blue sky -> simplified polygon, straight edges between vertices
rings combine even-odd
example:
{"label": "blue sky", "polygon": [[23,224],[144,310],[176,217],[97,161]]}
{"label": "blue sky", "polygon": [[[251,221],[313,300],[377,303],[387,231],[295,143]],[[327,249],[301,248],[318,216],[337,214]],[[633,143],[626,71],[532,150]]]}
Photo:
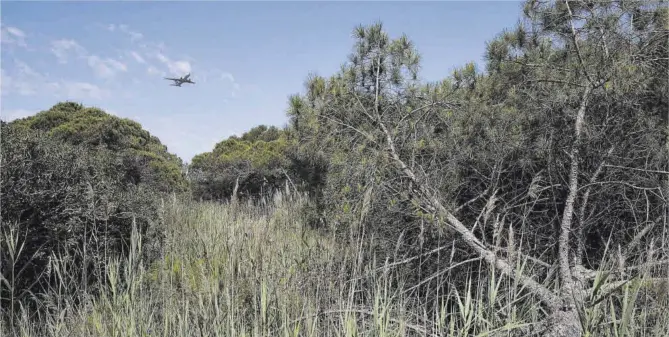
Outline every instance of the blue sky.
{"label": "blue sky", "polygon": [[[513,28],[521,13],[520,2],[508,1],[370,2],[277,2],[226,2],[222,1],[182,2],[30,2],[2,2],[2,77],[1,118],[8,121],[47,109],[59,101],[74,100],[138,122],[167,145],[170,151],[189,161],[195,154],[211,150],[215,143],[234,134],[240,134],[258,124],[284,126],[288,95],[303,92],[304,81],[310,72],[328,76],[337,71],[350,52],[353,44],[350,32],[359,24],[371,24],[380,20],[392,38],[405,32],[414,42],[423,60],[421,77],[429,82],[443,79],[456,67],[471,61],[481,62],[486,42],[506,28]],[[162,76],[179,76],[190,71],[197,85],[171,86]]]}

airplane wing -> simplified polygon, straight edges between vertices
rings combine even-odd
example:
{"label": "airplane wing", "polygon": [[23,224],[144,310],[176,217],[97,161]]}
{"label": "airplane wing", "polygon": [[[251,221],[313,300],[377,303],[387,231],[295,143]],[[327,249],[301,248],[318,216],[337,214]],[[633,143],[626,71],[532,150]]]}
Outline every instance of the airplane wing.
{"label": "airplane wing", "polygon": [[175,81],[179,81],[181,79],[175,78],[168,78],[166,77],[163,79]]}

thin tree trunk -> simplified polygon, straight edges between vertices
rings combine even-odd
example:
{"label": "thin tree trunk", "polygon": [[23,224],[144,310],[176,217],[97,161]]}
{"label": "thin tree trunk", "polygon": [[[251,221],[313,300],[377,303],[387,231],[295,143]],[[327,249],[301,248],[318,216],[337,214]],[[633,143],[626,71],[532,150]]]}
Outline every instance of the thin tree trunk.
{"label": "thin tree trunk", "polygon": [[569,192],[565,202],[565,206],[560,227],[560,233],[558,241],[559,248],[558,255],[562,296],[565,301],[564,305],[571,307],[575,304],[573,299],[575,295],[574,282],[571,271],[569,255],[570,249],[570,236],[572,228],[572,221],[574,213],[574,206],[578,191],[579,163],[579,149],[581,141],[581,133],[584,122],[587,104],[587,100],[591,90],[590,86],[586,86],[578,109],[574,126],[575,136],[571,151],[571,163],[569,177]]}
{"label": "thin tree trunk", "polygon": [[232,198],[231,196],[231,201],[233,204],[237,204],[237,196],[239,184],[239,176],[237,176],[235,183],[235,185],[233,189]]}

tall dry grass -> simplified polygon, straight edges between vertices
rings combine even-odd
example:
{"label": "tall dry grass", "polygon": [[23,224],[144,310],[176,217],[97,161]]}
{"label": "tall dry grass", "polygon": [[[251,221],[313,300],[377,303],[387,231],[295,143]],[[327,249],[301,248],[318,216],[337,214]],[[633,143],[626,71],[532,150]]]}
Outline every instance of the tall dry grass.
{"label": "tall dry grass", "polygon": [[[520,335],[541,318],[539,305],[517,290],[512,280],[481,268],[481,276],[473,269],[466,286],[446,294],[428,294],[418,298],[400,290],[403,278],[393,267],[393,260],[378,264],[373,260],[362,260],[361,244],[343,245],[325,234],[311,230],[302,220],[299,208],[308,201],[304,196],[278,193],[274,198],[258,204],[227,204],[203,203],[173,199],[165,202],[162,213],[167,227],[166,244],[160,261],[146,265],[140,256],[145,242],[133,235],[131,254],[123,257],[112,257],[105,266],[107,278],[103,293],[93,296],[84,289],[72,294],[59,291],[78,282],[69,278],[68,269],[77,267],[64,258],[54,259],[53,272],[63,287],[56,287],[40,301],[48,313],[37,317],[19,303],[14,309],[15,328],[1,327],[2,336],[38,337],[63,336],[141,337],[152,336],[380,336],[505,336]],[[644,286],[644,279],[638,279],[609,294],[590,294],[596,303],[583,309],[582,321],[588,336],[665,336],[669,328],[669,296]],[[608,282],[603,272],[597,281],[600,286]],[[15,236],[5,236],[4,240],[15,240]],[[525,268],[521,260],[516,268]]]}

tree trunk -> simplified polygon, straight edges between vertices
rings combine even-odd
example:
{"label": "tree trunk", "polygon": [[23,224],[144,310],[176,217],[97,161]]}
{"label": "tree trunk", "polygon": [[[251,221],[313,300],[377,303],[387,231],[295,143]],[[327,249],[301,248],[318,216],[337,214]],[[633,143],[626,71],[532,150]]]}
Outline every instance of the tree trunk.
{"label": "tree trunk", "polygon": [[582,337],[583,332],[578,313],[575,307],[567,310],[558,309],[558,310],[550,314],[546,321],[545,320],[546,327],[541,336],[552,337]]}
{"label": "tree trunk", "polygon": [[231,203],[236,204],[237,204],[238,197],[237,196],[239,184],[239,176],[237,176],[235,184],[231,198]]}

